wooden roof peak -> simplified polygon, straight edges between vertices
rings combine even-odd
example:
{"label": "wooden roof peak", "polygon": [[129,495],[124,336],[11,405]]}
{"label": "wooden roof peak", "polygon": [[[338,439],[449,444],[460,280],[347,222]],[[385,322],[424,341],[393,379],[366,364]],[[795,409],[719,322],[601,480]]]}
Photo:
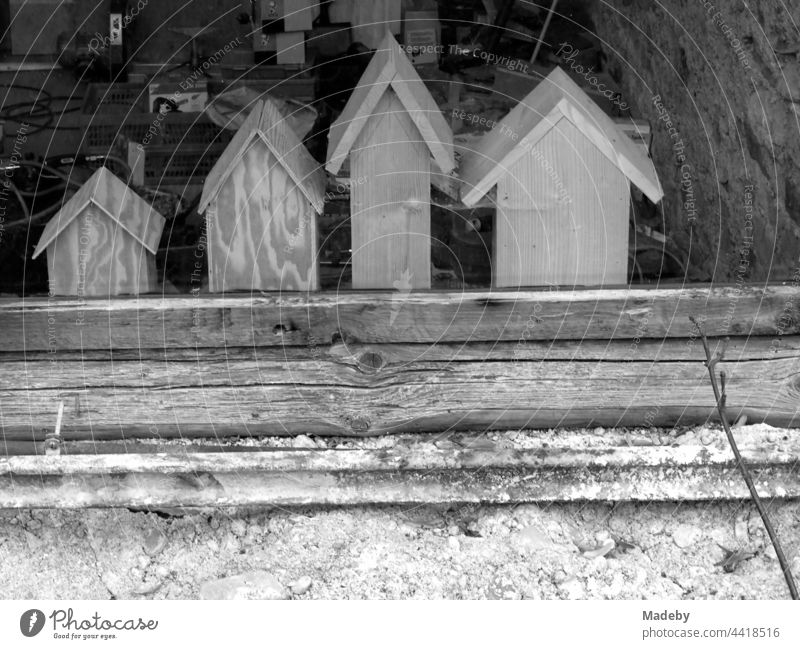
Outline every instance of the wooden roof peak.
{"label": "wooden roof peak", "polygon": [[461,171],[462,185],[462,201],[467,205],[473,205],[485,196],[510,167],[535,145],[562,119],[566,119],[578,129],[635,185],[655,204],[663,198],[663,191],[651,159],[620,130],[611,118],[560,68],[556,67],[513,109],[484,137],[476,149],[465,153]]}
{"label": "wooden roof peak", "polygon": [[[166,220],[151,205],[105,167],[100,167],[80,188],[51,219],[46,226],[33,254],[35,260],[83,211],[89,204],[93,204],[128,233],[150,252],[155,254]],[[119,217],[124,212],[126,216],[123,220]]]}
{"label": "wooden roof peak", "polygon": [[206,179],[198,211],[203,213],[214,199],[234,168],[254,139],[258,138],[263,141],[282,167],[297,185],[318,213],[322,212],[324,208],[326,177],[321,165],[312,157],[276,104],[268,99],[262,99],[257,102],[246,119],[209,173]]}
{"label": "wooden roof peak", "polygon": [[384,94],[390,89],[395,92],[420,133],[440,171],[445,174],[451,173],[456,167],[453,146],[453,135],[447,122],[435,100],[392,34],[387,30],[386,34],[349,99],[342,113],[330,129],[327,168],[329,172],[336,174],[351,151],[360,133],[375,110]]}

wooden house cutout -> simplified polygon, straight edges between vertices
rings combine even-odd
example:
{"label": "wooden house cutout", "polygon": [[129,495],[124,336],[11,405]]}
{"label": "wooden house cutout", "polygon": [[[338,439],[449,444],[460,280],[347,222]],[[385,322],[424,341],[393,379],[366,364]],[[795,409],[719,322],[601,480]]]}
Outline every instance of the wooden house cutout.
{"label": "wooden house cutout", "polygon": [[430,190],[432,174],[449,175],[455,168],[452,133],[437,104],[391,33],[387,32],[340,116],[330,129],[327,168],[335,176],[350,155],[351,217],[353,287],[359,289],[378,288],[408,290],[415,288],[431,288],[430,256]]}
{"label": "wooden house cutout", "polygon": [[199,206],[200,213],[206,213],[209,286],[211,292],[254,290],[312,291],[318,289],[317,215],[323,211],[326,180],[324,171],[307,150],[274,103],[266,99],[256,104],[207,177]]}
{"label": "wooden house cutout", "polygon": [[48,222],[33,254],[34,260],[46,249],[51,292],[57,295],[106,296],[152,292],[157,288],[155,256],[166,220],[148,203],[106,168],[101,167],[91,177],[66,203],[58,213]]}
{"label": "wooden house cutout", "polygon": [[606,285],[627,283],[630,182],[656,204],[664,195],[651,160],[560,68],[555,69],[480,142],[474,151],[465,152],[461,170],[462,202],[471,207],[497,186],[497,210],[494,245],[493,282],[498,287],[549,285]]}

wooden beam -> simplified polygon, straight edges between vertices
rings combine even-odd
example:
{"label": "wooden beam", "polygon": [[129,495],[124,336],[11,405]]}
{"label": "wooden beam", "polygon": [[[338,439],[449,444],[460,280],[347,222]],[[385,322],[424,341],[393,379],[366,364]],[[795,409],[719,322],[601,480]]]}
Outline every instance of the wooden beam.
{"label": "wooden beam", "polygon": [[604,340],[688,338],[693,334],[689,316],[704,318],[708,336],[764,336],[771,339],[800,333],[800,291],[791,286],[729,287],[636,288],[541,291],[409,292],[370,292],[302,294],[263,294],[259,296],[162,296],[84,300],[35,298],[0,300],[0,350],[26,352],[39,351],[102,350],[222,347],[326,346],[341,339],[351,343],[444,343],[549,340]]}
{"label": "wooden beam", "polygon": [[[710,500],[747,498],[746,487],[737,479],[732,454],[720,444],[638,447],[597,447],[597,436],[570,435],[556,448],[511,449],[500,447],[469,450],[438,449],[429,444],[404,445],[390,450],[325,451],[317,450],[240,453],[116,455],[0,458],[0,508],[41,507],[186,507],[262,505],[329,505],[470,502],[509,503],[590,500]],[[762,497],[800,497],[799,449],[796,438],[767,449],[752,432],[741,434],[744,457],[757,475]]]}
{"label": "wooden beam", "polygon": [[[287,362],[315,360],[331,360],[351,365],[360,364],[371,367],[411,362],[518,361],[642,361],[663,362],[679,360],[704,362],[705,355],[698,339],[643,339],[638,340],[524,340],[522,342],[414,344],[356,343],[351,342],[315,347],[308,346],[258,347],[138,349],[100,350],[76,350],[58,351],[55,358],[47,351],[7,352],[0,355],[0,360],[32,363],[77,361],[81,362],[94,361],[119,362],[127,361],[184,362],[235,361],[258,363],[264,361]],[[727,361],[780,359],[800,357],[800,336],[783,336],[776,341],[772,338],[735,336],[727,339],[711,339],[712,351],[721,350],[724,343]]]}
{"label": "wooden beam", "polygon": [[[507,343],[488,346],[360,345],[340,344],[332,347],[275,349],[262,356],[260,350],[212,351],[207,358],[199,352],[112,360],[97,354],[52,362],[42,353],[24,360],[5,360],[0,367],[0,399],[2,403],[2,432],[7,440],[28,441],[41,438],[43,429],[52,428],[58,402],[66,402],[62,430],[65,439],[131,439],[139,437],[176,437],[309,434],[359,436],[400,432],[637,425],[662,426],[703,423],[717,414],[697,341],[668,339],[641,343]],[[769,340],[732,340],[721,368],[727,372],[728,416],[788,426],[800,424],[800,362],[798,337],[790,337],[776,352]]]}

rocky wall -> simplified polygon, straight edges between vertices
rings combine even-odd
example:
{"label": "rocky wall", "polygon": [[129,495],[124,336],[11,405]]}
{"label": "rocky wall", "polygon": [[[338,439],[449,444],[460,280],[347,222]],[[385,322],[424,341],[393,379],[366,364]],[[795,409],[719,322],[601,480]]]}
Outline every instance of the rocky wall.
{"label": "rocky wall", "polygon": [[667,0],[659,3],[634,0],[604,0],[590,4],[597,36],[602,40],[609,70],[638,117],[650,120],[654,131],[652,155],[666,193],[660,209],[666,231],[689,265],[688,279],[704,281],[752,282],[785,280],[800,283],[800,121],[800,4],[774,1],[750,2],[739,0]]}

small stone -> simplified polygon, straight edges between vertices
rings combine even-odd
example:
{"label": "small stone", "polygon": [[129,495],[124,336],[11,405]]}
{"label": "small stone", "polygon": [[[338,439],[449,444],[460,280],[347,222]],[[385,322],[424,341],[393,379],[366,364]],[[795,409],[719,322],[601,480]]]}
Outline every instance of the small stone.
{"label": "small stone", "polygon": [[571,600],[581,599],[585,598],[586,594],[585,589],[581,583],[574,577],[562,583],[559,587],[559,592],[563,598]]}
{"label": "small stone", "polygon": [[240,519],[236,519],[231,521],[231,531],[235,536],[240,537],[244,537],[247,532],[247,526],[246,522]]}
{"label": "small stone", "polygon": [[158,566],[155,571],[156,575],[160,578],[163,579],[167,577],[169,575],[169,571],[167,567],[163,566]]}
{"label": "small stone", "polygon": [[148,556],[153,557],[161,553],[166,546],[167,540],[160,530],[154,528],[145,533],[143,543],[142,545],[145,552]]}
{"label": "small stone", "polygon": [[559,585],[565,582],[572,577],[562,568],[558,568],[553,572],[552,580],[554,584]]}
{"label": "small stone", "polygon": [[220,526],[220,522],[218,518],[214,517],[212,517],[209,521],[209,527],[213,530],[218,530]]}
{"label": "small stone", "polygon": [[39,520],[35,519],[31,519],[27,524],[26,526],[28,530],[34,531],[39,530],[42,526],[42,524]]}
{"label": "small stone", "polygon": [[110,570],[101,574],[101,580],[106,588],[116,598],[122,598],[125,594],[125,585],[128,581]]}
{"label": "small stone", "polygon": [[552,550],[558,548],[555,543],[535,526],[528,526],[515,534],[515,537],[520,547],[525,549],[537,551],[542,550]]}
{"label": "small stone", "polygon": [[588,550],[583,553],[583,556],[589,559],[603,558],[612,551],[617,546],[613,539],[609,538],[593,549]]}
{"label": "small stone", "polygon": [[290,594],[273,575],[264,571],[254,571],[231,577],[207,582],[200,587],[200,597],[204,600],[282,600],[289,599]]}
{"label": "small stone", "polygon": [[30,552],[35,553],[39,551],[43,545],[43,541],[35,535],[27,530],[24,530],[26,541]]}
{"label": "small stone", "polygon": [[700,438],[701,443],[705,446],[709,446],[715,441],[715,437],[713,433],[706,430],[701,433]]}
{"label": "small stone", "polygon": [[143,572],[140,568],[136,567],[131,567],[130,572],[131,578],[135,581],[141,581],[143,577]]}
{"label": "small stone", "polygon": [[452,525],[448,527],[448,534],[451,536],[458,536],[461,532],[460,528],[456,525]]}
{"label": "small stone", "polygon": [[150,595],[156,592],[163,586],[163,582],[159,581],[149,581],[142,584],[133,589],[134,594],[142,596]]}
{"label": "small stone", "polygon": [[741,515],[736,518],[734,525],[734,535],[737,541],[743,544],[749,541],[748,519],[746,515]]}
{"label": "small stone", "polygon": [[137,560],[137,564],[141,570],[144,570],[150,565],[151,561],[149,557],[145,555],[140,555]]}
{"label": "small stone", "polygon": [[311,577],[307,576],[302,576],[290,585],[290,589],[293,594],[299,596],[304,594],[310,590],[312,586],[312,581]]}
{"label": "small stone", "polygon": [[309,449],[313,448],[317,448],[317,444],[315,443],[313,439],[306,435],[300,435],[295,437],[293,441],[293,448],[305,448]]}
{"label": "small stone", "polygon": [[521,599],[526,600],[541,600],[542,596],[539,591],[537,591],[535,587],[526,586],[522,588]]}
{"label": "small stone", "polygon": [[618,572],[613,575],[612,583],[602,590],[602,595],[608,599],[615,599],[619,597],[624,587],[624,580],[621,574]]}
{"label": "small stone", "polygon": [[656,519],[649,524],[648,530],[649,534],[654,535],[659,535],[663,533],[665,528],[664,522],[660,519]]}
{"label": "small stone", "polygon": [[672,533],[672,537],[675,544],[681,548],[686,548],[696,543],[701,536],[701,531],[696,526],[685,524],[680,524]]}

